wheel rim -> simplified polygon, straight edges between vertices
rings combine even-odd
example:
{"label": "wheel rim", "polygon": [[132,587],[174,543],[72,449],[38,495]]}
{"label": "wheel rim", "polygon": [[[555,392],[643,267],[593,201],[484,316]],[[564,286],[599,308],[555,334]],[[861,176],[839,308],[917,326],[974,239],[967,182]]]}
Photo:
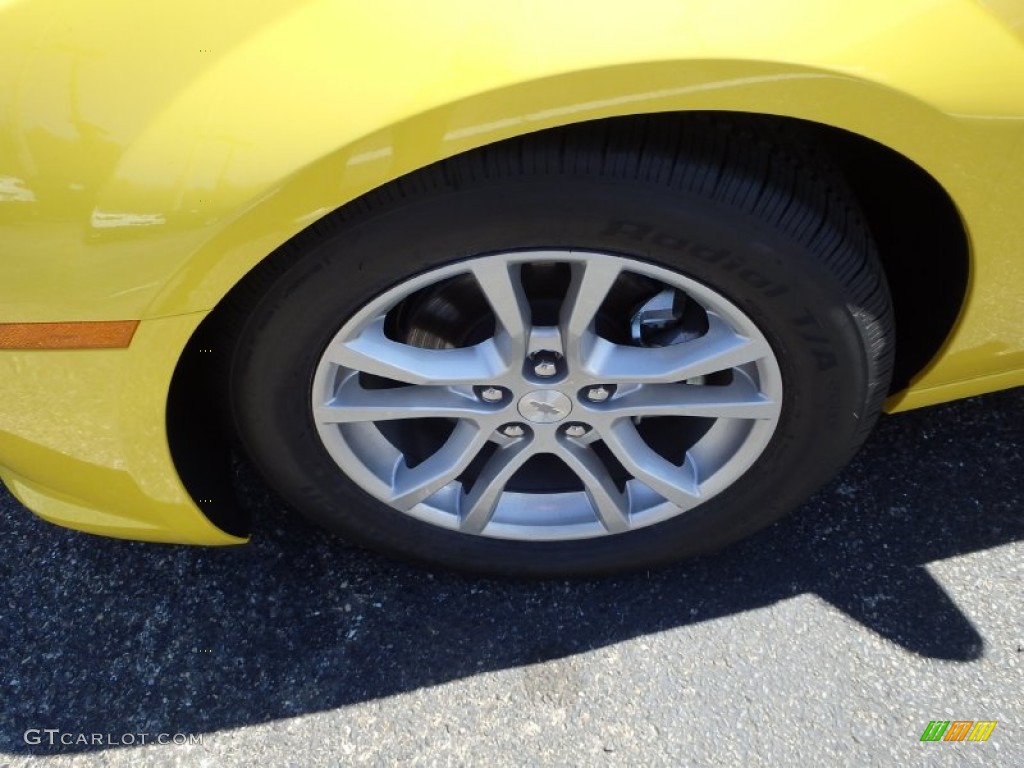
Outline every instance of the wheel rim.
{"label": "wheel rim", "polygon": [[430,524],[468,534],[507,539],[552,540],[606,536],[648,526],[685,513],[731,486],[761,456],[776,427],[782,407],[782,377],[773,350],[755,324],[724,296],[686,276],[643,262],[607,253],[537,250],[497,253],[459,262],[413,277],[372,300],[347,321],[327,345],[317,365],[312,388],[312,415],[324,447],[339,468],[366,492],[395,509]]}

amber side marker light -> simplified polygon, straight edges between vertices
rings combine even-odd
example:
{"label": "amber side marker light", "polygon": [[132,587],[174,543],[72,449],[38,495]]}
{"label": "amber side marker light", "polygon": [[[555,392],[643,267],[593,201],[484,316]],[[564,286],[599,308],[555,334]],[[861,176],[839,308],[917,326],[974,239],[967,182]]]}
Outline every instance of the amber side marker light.
{"label": "amber side marker light", "polygon": [[93,321],[46,323],[0,323],[0,349],[80,349],[127,348],[139,323],[138,319],[126,321]]}

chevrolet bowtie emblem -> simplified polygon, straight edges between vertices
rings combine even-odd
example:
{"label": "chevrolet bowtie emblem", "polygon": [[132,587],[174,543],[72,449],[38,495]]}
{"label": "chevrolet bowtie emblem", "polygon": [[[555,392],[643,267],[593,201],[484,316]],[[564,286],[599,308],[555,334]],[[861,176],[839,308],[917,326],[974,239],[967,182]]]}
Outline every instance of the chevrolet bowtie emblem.
{"label": "chevrolet bowtie emblem", "polygon": [[530,400],[529,405],[544,415],[561,415],[562,413],[561,409],[549,403],[538,400]]}
{"label": "chevrolet bowtie emblem", "polygon": [[560,421],[570,414],[572,407],[572,402],[568,396],[557,390],[550,389],[528,392],[519,399],[518,409],[523,418],[534,423],[552,423]]}

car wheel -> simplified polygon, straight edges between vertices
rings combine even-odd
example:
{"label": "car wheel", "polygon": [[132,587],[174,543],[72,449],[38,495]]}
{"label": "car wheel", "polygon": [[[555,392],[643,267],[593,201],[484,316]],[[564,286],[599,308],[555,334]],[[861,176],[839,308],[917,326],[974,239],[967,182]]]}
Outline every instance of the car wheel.
{"label": "car wheel", "polygon": [[867,435],[887,390],[892,360],[891,312],[885,282],[864,223],[841,182],[800,136],[740,118],[698,116],[607,121],[523,137],[444,161],[391,184],[342,209],[290,244],[262,275],[259,295],[238,336],[230,379],[235,426],[252,459],[287,503],[358,544],[421,561],[480,572],[534,576],[587,574],[637,568],[711,551],[763,527],[796,506],[844,465]]}

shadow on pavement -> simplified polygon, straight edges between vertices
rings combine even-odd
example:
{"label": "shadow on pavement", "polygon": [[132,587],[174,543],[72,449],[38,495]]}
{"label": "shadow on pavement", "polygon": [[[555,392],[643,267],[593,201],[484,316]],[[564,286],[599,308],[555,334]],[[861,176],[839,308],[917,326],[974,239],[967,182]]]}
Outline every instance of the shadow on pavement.
{"label": "shadow on pavement", "polygon": [[4,493],[0,498],[3,553],[0,557],[0,754],[99,750],[108,746],[30,746],[21,737],[27,728],[56,728],[75,733],[204,733],[350,705],[495,670],[576,654],[636,637],[761,608],[804,593],[815,593],[894,644],[922,656],[968,662],[983,655],[984,639],[926,569],[927,563],[1024,539],[1019,503],[1024,465],[1024,388],[884,419],[854,464],[793,517],[719,555],[650,573],[578,582],[516,583],[431,573],[357,551],[277,510],[266,495],[253,491],[257,533],[251,546],[233,549],[202,549],[112,541],[64,531],[35,520]]}

